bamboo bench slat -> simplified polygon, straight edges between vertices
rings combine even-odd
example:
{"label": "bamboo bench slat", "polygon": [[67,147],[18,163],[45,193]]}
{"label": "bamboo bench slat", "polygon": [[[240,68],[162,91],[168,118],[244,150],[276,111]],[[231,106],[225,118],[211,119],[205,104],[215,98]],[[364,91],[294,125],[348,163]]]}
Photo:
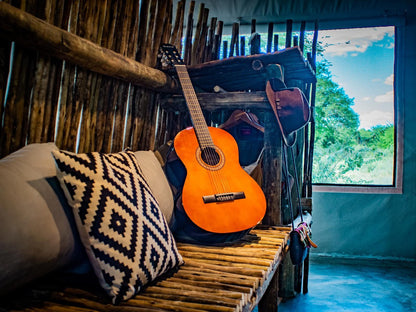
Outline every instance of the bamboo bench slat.
{"label": "bamboo bench slat", "polygon": [[[112,305],[110,301],[98,287],[84,288],[60,283],[60,287],[51,288],[51,284],[34,286],[29,292],[15,298],[17,303],[13,306],[13,301],[8,304],[13,307],[5,311],[28,312],[47,312],[52,311],[89,312],[104,311],[108,312],[177,311],[187,312],[218,311],[228,312],[235,311],[252,311],[263,295],[287,251],[287,245],[290,227],[275,227],[259,225],[236,244],[218,247],[210,246],[203,246],[178,243],[178,249],[184,259],[185,263],[167,276],[161,277],[131,299],[118,305]],[[4,307],[0,304],[0,311]]]}

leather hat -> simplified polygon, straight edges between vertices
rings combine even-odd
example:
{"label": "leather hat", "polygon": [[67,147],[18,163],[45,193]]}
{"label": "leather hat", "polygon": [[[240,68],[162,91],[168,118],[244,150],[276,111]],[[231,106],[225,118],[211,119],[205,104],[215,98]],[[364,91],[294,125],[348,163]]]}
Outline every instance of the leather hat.
{"label": "leather hat", "polygon": [[271,82],[267,80],[266,89],[267,97],[276,117],[284,142],[288,146],[292,146],[296,140],[296,131],[306,126],[309,121],[311,112],[308,102],[303,92],[298,88],[286,88],[275,91],[272,86]]}

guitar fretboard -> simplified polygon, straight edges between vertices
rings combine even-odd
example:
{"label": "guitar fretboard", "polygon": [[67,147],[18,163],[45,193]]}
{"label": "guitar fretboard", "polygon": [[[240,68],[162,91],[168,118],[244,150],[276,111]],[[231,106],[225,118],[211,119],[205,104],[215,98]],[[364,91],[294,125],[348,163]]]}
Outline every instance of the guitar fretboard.
{"label": "guitar fretboard", "polygon": [[195,132],[201,149],[208,147],[213,147],[214,145],[210,134],[201,108],[195,92],[190,78],[187,70],[186,65],[179,65],[175,65],[175,66],[183,91],[185,97],[186,103],[188,107]]}

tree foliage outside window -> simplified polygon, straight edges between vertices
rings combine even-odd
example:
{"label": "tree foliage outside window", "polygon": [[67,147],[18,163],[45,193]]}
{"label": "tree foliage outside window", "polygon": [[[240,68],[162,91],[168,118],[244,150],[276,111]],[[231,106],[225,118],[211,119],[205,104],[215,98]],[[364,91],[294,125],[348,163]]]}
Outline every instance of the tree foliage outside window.
{"label": "tree foliage outside window", "polygon": [[[362,185],[392,185],[394,169],[394,121],[381,124],[375,124],[370,129],[360,128],[360,116],[354,109],[355,99],[349,96],[341,86],[334,81],[331,71],[331,63],[325,59],[325,46],[324,48],[322,61],[317,64],[316,72],[317,76],[316,105],[315,115],[316,127],[316,134],[313,169],[313,182],[321,184]],[[365,71],[373,71],[377,76],[377,66],[381,66],[375,60],[373,64],[368,64],[367,68],[358,68],[355,72],[357,78]],[[362,89],[371,87],[363,85]],[[391,110],[393,111],[393,102],[391,102]]]}

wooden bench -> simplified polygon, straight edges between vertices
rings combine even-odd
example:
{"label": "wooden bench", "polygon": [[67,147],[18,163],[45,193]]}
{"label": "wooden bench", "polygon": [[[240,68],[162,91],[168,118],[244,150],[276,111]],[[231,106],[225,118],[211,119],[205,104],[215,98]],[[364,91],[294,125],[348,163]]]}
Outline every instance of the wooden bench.
{"label": "wooden bench", "polygon": [[45,279],[37,282],[28,288],[19,290],[9,296],[5,302],[0,303],[0,311],[53,311],[57,312],[62,311],[84,312],[91,311],[182,311],[186,312],[207,311],[252,311],[259,303],[262,298],[278,302],[277,291],[272,291],[264,297],[266,291],[287,252],[290,227],[265,226],[261,225],[254,229],[234,245],[219,247],[199,246],[179,243],[178,248],[186,263],[177,270],[151,284],[144,290],[131,299],[116,306],[112,305],[108,299],[96,285],[92,276],[70,280],[57,280]]}

